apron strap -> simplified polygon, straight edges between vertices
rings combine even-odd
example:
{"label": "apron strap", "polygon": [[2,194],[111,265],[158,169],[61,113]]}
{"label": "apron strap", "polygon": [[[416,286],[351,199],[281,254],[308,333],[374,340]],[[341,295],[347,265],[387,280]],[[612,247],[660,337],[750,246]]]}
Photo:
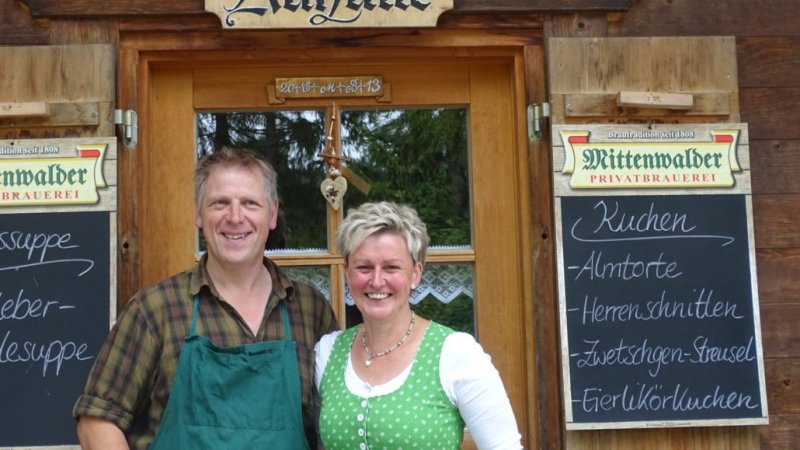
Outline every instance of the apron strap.
{"label": "apron strap", "polygon": [[[284,330],[284,340],[289,341],[293,340],[289,317],[288,308],[286,308],[285,300],[280,302],[280,306]],[[192,320],[189,333],[189,336],[195,336],[196,323],[199,305],[199,295],[194,295],[193,305]]]}
{"label": "apron strap", "polygon": [[283,321],[284,331],[284,340],[289,341],[293,341],[289,318],[288,309],[286,306],[286,299],[281,302],[281,313]]}
{"label": "apron strap", "polygon": [[189,336],[194,336],[195,334],[196,325],[196,321],[198,313],[199,303],[199,295],[194,295],[193,305],[192,320],[189,333]]}

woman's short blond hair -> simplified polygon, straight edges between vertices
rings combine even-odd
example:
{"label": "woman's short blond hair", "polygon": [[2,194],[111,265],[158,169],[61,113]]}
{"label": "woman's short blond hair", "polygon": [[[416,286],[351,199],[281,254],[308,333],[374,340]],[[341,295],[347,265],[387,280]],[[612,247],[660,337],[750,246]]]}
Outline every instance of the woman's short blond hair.
{"label": "woman's short blond hair", "polygon": [[355,209],[350,209],[337,232],[336,241],[339,252],[346,262],[350,254],[357,249],[366,238],[375,234],[387,232],[399,234],[405,239],[410,256],[415,263],[425,264],[429,239],[426,225],[419,217],[415,209],[409,206],[386,201],[365,203]]}

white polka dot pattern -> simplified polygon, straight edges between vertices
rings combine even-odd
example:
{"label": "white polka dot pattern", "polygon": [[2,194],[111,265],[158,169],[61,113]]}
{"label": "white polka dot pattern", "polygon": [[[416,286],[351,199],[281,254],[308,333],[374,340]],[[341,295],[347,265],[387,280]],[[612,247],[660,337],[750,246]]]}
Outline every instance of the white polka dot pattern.
{"label": "white polka dot pattern", "polygon": [[408,450],[412,449],[441,450],[459,449],[463,438],[464,423],[457,409],[447,397],[441,386],[439,374],[439,361],[444,338],[454,331],[432,321],[426,332],[406,381],[399,389],[387,395],[365,398],[354,395],[347,389],[344,376],[349,350],[358,328],[354,327],[343,332],[335,342],[320,384],[322,403],[320,422],[320,431],[326,450]]}

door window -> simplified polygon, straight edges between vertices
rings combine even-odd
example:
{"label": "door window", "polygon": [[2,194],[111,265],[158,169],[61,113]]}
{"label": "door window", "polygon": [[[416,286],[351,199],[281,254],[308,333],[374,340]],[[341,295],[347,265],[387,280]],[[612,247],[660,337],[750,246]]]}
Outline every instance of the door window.
{"label": "door window", "polygon": [[[345,284],[333,282],[334,277],[341,276],[341,261],[333,258],[338,215],[365,202],[385,200],[408,204],[414,207],[426,223],[431,240],[428,264],[421,284],[411,296],[412,307],[420,314],[461,331],[474,333],[475,327],[471,225],[468,136],[468,113],[466,108],[340,109],[334,107],[324,109],[236,112],[205,111],[196,114],[196,146],[198,158],[223,146],[250,148],[264,155],[278,171],[280,210],[278,227],[270,235],[266,250],[268,255],[282,264],[289,275],[314,285],[343,310],[346,327],[362,321]],[[320,190],[320,184],[325,177],[325,163],[319,155],[330,145],[336,146],[352,176],[339,211],[329,207]],[[204,244],[199,236],[198,248],[203,252]]]}

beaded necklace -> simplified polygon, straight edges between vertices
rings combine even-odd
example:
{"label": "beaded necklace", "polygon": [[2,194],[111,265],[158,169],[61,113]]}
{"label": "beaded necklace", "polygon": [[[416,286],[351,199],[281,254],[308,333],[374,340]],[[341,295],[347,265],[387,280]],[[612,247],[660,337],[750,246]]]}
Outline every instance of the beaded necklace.
{"label": "beaded necklace", "polygon": [[410,324],[403,337],[388,349],[377,353],[372,352],[368,346],[366,339],[366,331],[362,325],[361,341],[364,349],[367,354],[367,359],[363,362],[368,368],[374,359],[380,357],[387,355],[396,349],[408,339],[413,329],[415,322],[415,315],[412,309]]}

